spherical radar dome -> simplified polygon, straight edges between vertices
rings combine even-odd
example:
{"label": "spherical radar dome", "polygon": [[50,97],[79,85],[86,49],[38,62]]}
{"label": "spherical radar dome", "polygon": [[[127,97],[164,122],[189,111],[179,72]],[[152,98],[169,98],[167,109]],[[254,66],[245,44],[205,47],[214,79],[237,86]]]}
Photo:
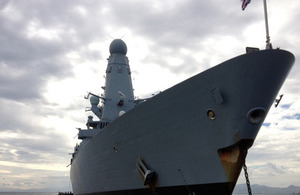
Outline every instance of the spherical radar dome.
{"label": "spherical radar dome", "polygon": [[109,48],[110,52],[110,54],[121,54],[126,55],[127,51],[127,47],[124,41],[120,39],[116,39],[112,41]]}
{"label": "spherical radar dome", "polygon": [[93,95],[90,97],[90,101],[91,105],[98,105],[99,103],[99,98]]}

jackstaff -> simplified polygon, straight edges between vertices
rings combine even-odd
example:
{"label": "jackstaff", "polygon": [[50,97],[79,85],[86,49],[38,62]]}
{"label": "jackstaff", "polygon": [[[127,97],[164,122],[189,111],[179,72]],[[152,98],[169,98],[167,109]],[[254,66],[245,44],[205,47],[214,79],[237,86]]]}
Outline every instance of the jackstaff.
{"label": "jackstaff", "polygon": [[[264,8],[265,25],[266,31],[266,49],[272,49],[272,44],[270,42],[269,28],[268,24],[268,20],[267,5],[266,0],[263,0]],[[252,0],[241,0],[242,2],[242,10],[246,10],[245,9],[247,6],[251,1]]]}

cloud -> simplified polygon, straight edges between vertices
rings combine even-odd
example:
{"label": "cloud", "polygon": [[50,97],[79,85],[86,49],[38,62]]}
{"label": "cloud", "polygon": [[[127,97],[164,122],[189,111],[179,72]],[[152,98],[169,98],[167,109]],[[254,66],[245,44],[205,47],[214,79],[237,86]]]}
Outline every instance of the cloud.
{"label": "cloud", "polygon": [[[62,191],[66,191],[70,190],[66,187],[65,183],[68,179],[67,172],[63,171],[59,171],[40,169],[30,169],[18,166],[6,166],[0,165],[0,170],[6,170],[5,172],[1,172],[0,187],[2,191],[9,191],[13,190],[18,191],[56,191],[58,188]],[[51,187],[46,188],[45,186],[49,186],[51,183]]]}
{"label": "cloud", "polygon": [[[289,186],[292,181],[294,183],[300,181],[297,177],[298,174],[288,167],[278,165],[274,163],[269,162],[265,162],[260,164],[254,165],[248,167],[248,172],[250,180],[252,184],[258,184],[256,183],[272,186],[276,183],[276,186],[283,187]],[[242,173],[239,180],[244,180],[243,177],[242,179],[243,175]],[[283,181],[282,178],[287,178]]]}
{"label": "cloud", "polygon": [[[35,98],[41,98],[41,94],[45,89],[43,88],[50,77],[55,77],[59,78],[73,75],[70,71],[70,65],[61,58],[64,52],[65,42],[54,40],[49,40],[42,37],[36,36],[29,30],[34,23],[36,23],[37,28],[42,28],[34,21],[38,19],[27,17],[25,13],[30,13],[30,11],[25,12],[26,9],[22,9],[13,3],[8,3],[4,9],[3,7],[0,15],[1,25],[0,23],[1,34],[0,38],[1,42],[0,55],[0,65],[1,71],[0,80],[1,84],[0,89],[0,93],[3,98],[18,100],[18,101]],[[14,18],[15,13],[19,14],[20,17]]]}

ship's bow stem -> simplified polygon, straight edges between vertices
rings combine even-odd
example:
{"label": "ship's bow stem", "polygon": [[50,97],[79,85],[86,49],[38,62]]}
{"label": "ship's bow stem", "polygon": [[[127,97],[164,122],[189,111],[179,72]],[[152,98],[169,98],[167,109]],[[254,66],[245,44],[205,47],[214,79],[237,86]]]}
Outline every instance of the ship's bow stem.
{"label": "ship's bow stem", "polygon": [[224,121],[227,121],[227,126],[225,126],[224,136],[231,136],[231,138],[226,139],[227,144],[220,148],[218,152],[225,173],[229,182],[235,185],[247,155],[248,150],[253,144],[263,122],[279,91],[295,61],[294,55],[286,51],[275,49],[277,50],[265,50],[244,55],[234,59],[230,62],[232,65],[230,82],[229,90],[220,86],[220,91],[223,91],[224,104],[220,105],[216,107],[216,116],[218,109],[225,117]]}

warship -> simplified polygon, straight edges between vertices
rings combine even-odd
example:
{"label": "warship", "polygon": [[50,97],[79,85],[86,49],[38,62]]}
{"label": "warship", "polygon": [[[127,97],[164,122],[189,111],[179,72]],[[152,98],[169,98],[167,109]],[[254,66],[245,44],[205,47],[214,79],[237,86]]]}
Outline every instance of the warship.
{"label": "warship", "polygon": [[110,53],[106,71],[104,91],[103,95],[88,93],[86,98],[90,99],[92,115],[88,117],[85,129],[79,129],[78,137],[81,141],[75,148],[72,154],[70,173],[73,191],[75,195],[91,194],[120,195],[155,194],[159,195],[170,194],[215,194],[228,195],[232,193],[245,161],[248,149],[252,146],[262,124],[279,91],[295,61],[294,55],[288,51],[270,48],[263,50],[248,47],[246,53],[224,62],[194,76],[148,99],[135,99],[131,78],[131,72],[127,55],[127,47],[124,41],[120,39],[116,39],[111,42],[109,49]]}

